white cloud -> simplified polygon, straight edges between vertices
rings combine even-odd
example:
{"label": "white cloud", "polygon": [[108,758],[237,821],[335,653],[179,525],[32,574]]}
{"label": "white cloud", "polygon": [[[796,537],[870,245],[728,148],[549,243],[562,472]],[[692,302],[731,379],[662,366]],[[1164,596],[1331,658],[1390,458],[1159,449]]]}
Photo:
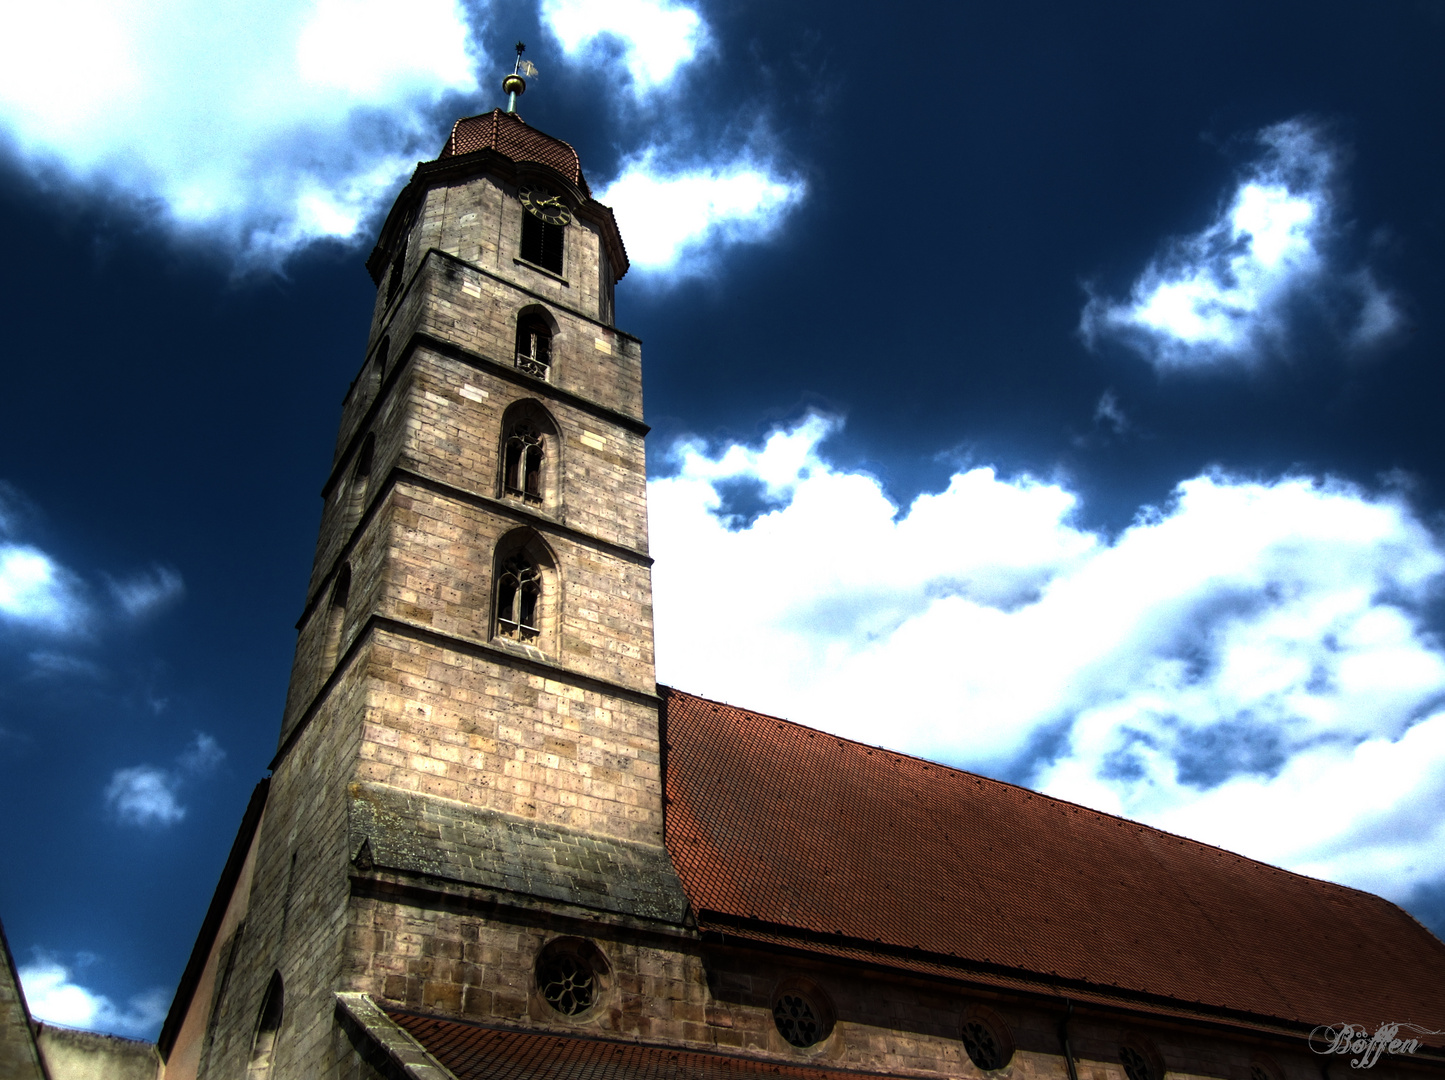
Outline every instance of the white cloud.
{"label": "white cloud", "polygon": [[42,551],[30,546],[14,544],[0,544],[0,620],[13,622],[31,628],[57,633],[70,633],[81,629],[88,613],[78,580]]}
{"label": "white cloud", "polygon": [[426,112],[447,91],[472,92],[474,59],[464,13],[456,0],[219,0],[205,5],[172,0],[56,0],[52,3],[9,5],[0,19],[0,126],[27,163],[155,206],[172,225],[222,238],[248,259],[272,263],[317,237],[350,237],[420,155],[433,156],[436,138]]}
{"label": "white cloud", "polygon": [[817,451],[831,423],[815,418],[754,448],[679,446],[676,475],[649,483],[659,674],[663,682],[869,741],[988,771],[1025,775],[1050,792],[1302,870],[1403,897],[1417,883],[1445,877],[1440,808],[1445,781],[1445,653],[1424,627],[1425,611],[1445,573],[1442,545],[1402,502],[1334,482],[1288,477],[1265,483],[1209,474],[1180,483],[1169,506],[1146,509],[1115,538],[1081,529],[1073,519],[1079,500],[1063,486],[974,468],[899,512],[871,476],[833,468]]}
{"label": "white cloud", "polygon": [[693,61],[708,41],[707,25],[693,8],[668,0],[542,0],[541,15],[569,57],[599,64],[606,63],[608,47],[620,47],[634,93],[639,97],[667,85],[679,68]]}
{"label": "white cloud", "polygon": [[176,794],[181,780],[175,773],[152,766],[139,766],[116,770],[105,792],[105,799],[119,823],[141,827],[174,825],[184,819],[187,810],[180,803]]}
{"label": "white cloud", "polygon": [[1254,363],[1269,346],[1283,343],[1289,335],[1288,303],[1313,285],[1316,301],[1328,301],[1346,310],[1350,328],[1344,336],[1355,347],[1369,347],[1393,335],[1402,321],[1396,304],[1366,270],[1345,275],[1330,264],[1328,249],[1333,230],[1335,154],[1316,129],[1301,121],[1289,121],[1263,130],[1258,137],[1266,152],[1248,168],[1219,217],[1199,233],[1175,240],[1141,273],[1125,303],[1094,296],[1084,310],[1080,327],[1089,341],[1113,335],[1130,343],[1159,368],[1199,367],[1225,362]]}
{"label": "white cloud", "polygon": [[177,757],[175,769],[167,769],[151,765],[143,765],[115,770],[104,794],[105,801],[118,823],[140,827],[168,827],[185,819],[187,809],[180,801],[180,792],[186,784],[213,771],[225,757],[225,752],[211,735],[198,732],[191,745]]}
{"label": "white cloud", "polygon": [[169,1003],[166,991],[158,989],[133,997],[126,1008],[117,1007],[109,998],[72,981],[70,968],[49,957],[21,967],[18,972],[30,1013],[35,1018],[60,1025],[134,1037],[153,1038],[165,1017]]}
{"label": "white cloud", "polygon": [[726,164],[708,164],[692,168],[670,169],[659,166],[657,150],[650,149],[625,163],[620,174],[598,197],[614,209],[633,267],[643,272],[698,271],[705,267],[708,253],[727,243],[761,240],[774,232],[805,194],[805,185],[797,178],[777,175],[770,165],[745,158]]}
{"label": "white cloud", "polygon": [[127,615],[133,618],[142,618],[180,599],[184,593],[184,582],[179,572],[167,567],[156,565],[149,570],[122,580],[111,580],[109,584],[112,595]]}

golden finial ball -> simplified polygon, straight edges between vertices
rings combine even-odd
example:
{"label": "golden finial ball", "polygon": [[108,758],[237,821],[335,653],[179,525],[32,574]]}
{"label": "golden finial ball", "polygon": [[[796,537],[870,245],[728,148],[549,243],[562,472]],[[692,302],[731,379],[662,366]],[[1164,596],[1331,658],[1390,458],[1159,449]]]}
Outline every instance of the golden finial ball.
{"label": "golden finial ball", "polygon": [[524,93],[526,84],[524,79],[520,76],[516,74],[510,74],[505,77],[502,84],[502,90],[504,94],[515,94],[520,95]]}

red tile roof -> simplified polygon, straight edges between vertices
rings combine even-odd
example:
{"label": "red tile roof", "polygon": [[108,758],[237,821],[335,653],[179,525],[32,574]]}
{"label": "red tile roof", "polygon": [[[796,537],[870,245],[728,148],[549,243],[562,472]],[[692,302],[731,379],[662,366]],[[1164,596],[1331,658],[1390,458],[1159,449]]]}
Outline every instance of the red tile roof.
{"label": "red tile roof", "polygon": [[515,114],[496,109],[491,112],[456,121],[438,160],[486,149],[494,150],[514,161],[536,162],[549,166],[576,184],[590,196],[590,191],[583,176],[577,151],[569,144],[531,128]]}
{"label": "red tile roof", "polygon": [[767,1078],[782,1080],[857,1080],[857,1073],[778,1064],[714,1053],[684,1051],[632,1043],[489,1028],[458,1021],[435,1018],[387,1006],[385,1010],[392,1020],[405,1029],[460,1080],[679,1080],[749,1080]]}
{"label": "red tile roof", "polygon": [[838,945],[891,954],[905,968],[929,961],[1041,978],[1067,993],[1070,986],[1161,998],[1300,1024],[1409,1022],[1445,1030],[1445,946],[1400,908],[1373,895],[1288,872],[1209,846],[970,773],[861,744],[792,723],[664,688],[669,850],[701,927],[767,937],[838,955]]}

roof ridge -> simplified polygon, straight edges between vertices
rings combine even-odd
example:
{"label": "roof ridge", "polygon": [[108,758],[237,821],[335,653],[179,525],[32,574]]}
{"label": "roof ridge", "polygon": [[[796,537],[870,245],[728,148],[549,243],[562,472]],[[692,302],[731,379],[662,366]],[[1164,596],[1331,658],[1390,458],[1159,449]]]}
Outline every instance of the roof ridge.
{"label": "roof ridge", "polygon": [[864,749],[880,751],[902,759],[937,768],[1045,800],[1056,805],[1112,820],[1204,849],[1222,853],[1240,861],[1282,874],[1385,902],[1402,911],[1400,905],[1365,890],[1309,875],[1247,856],[1215,844],[1208,843],[1120,815],[1097,809],[1015,783],[1001,780],[956,766],[833,733],[788,719],[719,701],[658,683],[659,692],[684,696],[790,726],[801,730],[820,734]]}

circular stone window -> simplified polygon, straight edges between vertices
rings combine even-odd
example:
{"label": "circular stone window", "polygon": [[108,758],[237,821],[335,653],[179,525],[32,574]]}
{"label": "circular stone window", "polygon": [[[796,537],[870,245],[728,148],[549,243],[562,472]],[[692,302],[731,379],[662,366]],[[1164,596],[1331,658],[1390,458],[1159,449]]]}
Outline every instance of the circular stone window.
{"label": "circular stone window", "polygon": [[585,939],[561,938],[548,943],[539,953],[535,969],[536,984],[539,994],[553,1010],[567,1016],[578,1016],[589,1010],[599,999],[607,968],[606,963],[597,947]]}
{"label": "circular stone window", "polygon": [[1127,1080],[1162,1080],[1163,1070],[1155,1051],[1141,1040],[1132,1039],[1119,1047],[1119,1060],[1124,1069]]}
{"label": "circular stone window", "polygon": [[986,1072],[1004,1068],[1013,1059],[1014,1045],[1007,1026],[992,1010],[975,1006],[965,1013],[962,1026],[961,1038],[969,1058],[978,1069]]}
{"label": "circular stone window", "polygon": [[806,1048],[822,1042],[832,1031],[833,1015],[825,996],[810,984],[791,981],[780,988],[775,998],[773,1013],[775,1024],[780,1035],[793,1047]]}

